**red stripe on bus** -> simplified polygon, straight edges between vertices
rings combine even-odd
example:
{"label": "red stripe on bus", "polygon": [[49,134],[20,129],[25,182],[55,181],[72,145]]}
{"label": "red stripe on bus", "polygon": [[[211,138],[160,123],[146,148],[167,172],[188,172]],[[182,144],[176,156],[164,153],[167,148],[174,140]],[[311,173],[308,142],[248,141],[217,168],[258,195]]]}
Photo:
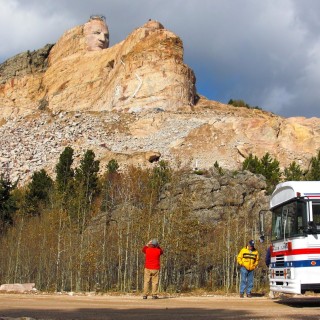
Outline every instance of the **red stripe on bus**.
{"label": "red stripe on bus", "polygon": [[304,248],[300,249],[287,250],[277,251],[273,251],[272,253],[272,257],[273,257],[281,255],[293,255],[310,254],[320,254],[320,248]]}

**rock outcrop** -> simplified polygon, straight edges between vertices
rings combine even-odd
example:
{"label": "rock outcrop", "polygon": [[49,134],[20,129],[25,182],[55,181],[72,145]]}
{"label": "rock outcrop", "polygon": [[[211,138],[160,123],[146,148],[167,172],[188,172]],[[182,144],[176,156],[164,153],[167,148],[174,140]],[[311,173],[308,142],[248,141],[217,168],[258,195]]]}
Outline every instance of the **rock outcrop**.
{"label": "rock outcrop", "polygon": [[259,217],[259,210],[265,210],[269,208],[269,197],[265,195],[266,185],[264,177],[245,171],[235,174],[226,172],[222,175],[212,170],[208,175],[200,175],[189,173],[183,175],[181,180],[172,182],[167,184],[162,192],[159,203],[159,209],[170,212],[170,210],[177,210],[187,204],[194,216],[203,221],[212,223],[219,223],[224,217],[229,216],[233,219],[238,216],[245,217],[249,212],[251,217]]}
{"label": "rock outcrop", "polygon": [[35,283],[25,283],[21,284],[19,283],[16,283],[12,284],[1,284],[0,287],[0,291],[9,292],[21,293],[33,291],[37,291],[37,289],[35,287]]}

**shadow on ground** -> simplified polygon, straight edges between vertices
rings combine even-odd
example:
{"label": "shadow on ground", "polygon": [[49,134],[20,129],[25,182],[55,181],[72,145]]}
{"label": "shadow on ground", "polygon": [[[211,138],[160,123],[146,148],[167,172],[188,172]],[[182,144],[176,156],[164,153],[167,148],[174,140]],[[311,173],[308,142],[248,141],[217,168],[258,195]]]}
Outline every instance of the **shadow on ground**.
{"label": "shadow on ground", "polygon": [[75,309],[74,311],[44,310],[26,310],[22,309],[10,310],[0,310],[0,317],[11,317],[15,318],[26,317],[37,319],[71,320],[103,320],[146,320],[148,319],[157,320],[202,319],[200,320],[219,319],[250,319],[250,312],[246,311],[240,311],[219,309],[211,310],[192,308],[170,308],[148,309],[127,309],[123,310],[108,308],[104,309],[89,308]]}
{"label": "shadow on ground", "polygon": [[279,300],[275,300],[275,303],[281,304],[296,308],[319,308],[320,306],[320,297],[282,297],[284,298],[279,298]]}

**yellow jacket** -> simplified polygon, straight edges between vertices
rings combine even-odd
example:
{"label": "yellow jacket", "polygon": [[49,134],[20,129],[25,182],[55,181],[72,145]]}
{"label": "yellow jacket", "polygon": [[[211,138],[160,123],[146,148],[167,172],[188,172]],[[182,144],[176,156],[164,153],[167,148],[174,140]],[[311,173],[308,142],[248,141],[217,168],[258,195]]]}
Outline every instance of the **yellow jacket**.
{"label": "yellow jacket", "polygon": [[237,257],[237,261],[240,266],[244,266],[246,269],[250,271],[255,269],[257,266],[259,262],[259,254],[257,250],[255,249],[252,251],[247,248],[249,247],[245,247],[241,249]]}

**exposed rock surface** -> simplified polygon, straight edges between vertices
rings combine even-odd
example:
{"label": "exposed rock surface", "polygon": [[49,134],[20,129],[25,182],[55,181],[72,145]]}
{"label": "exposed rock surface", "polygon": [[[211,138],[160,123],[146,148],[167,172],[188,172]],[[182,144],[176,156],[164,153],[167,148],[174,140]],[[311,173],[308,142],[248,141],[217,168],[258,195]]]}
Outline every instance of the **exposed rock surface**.
{"label": "exposed rock surface", "polygon": [[[0,75],[0,105],[3,117],[12,113],[17,114],[25,114],[40,108],[46,107],[52,111],[64,110],[69,111],[85,110],[94,111],[122,111],[160,107],[166,110],[176,110],[183,106],[193,105],[196,99],[195,78],[193,71],[183,63],[183,47],[181,39],[173,33],[163,28],[161,24],[150,21],[141,27],[136,29],[123,41],[107,49],[99,51],[87,51],[83,31],[83,26],[79,26],[67,31],[51,49],[48,58],[48,67],[39,72],[11,72]],[[30,69],[33,65],[30,61],[17,56],[13,60],[5,62],[4,70],[19,69],[20,65]],[[9,67],[14,60],[15,66]]]}
{"label": "exposed rock surface", "polygon": [[0,83],[3,84],[10,80],[14,78],[21,77],[32,74],[43,72],[47,69],[49,52],[54,44],[48,44],[41,49],[32,52],[28,51],[17,55],[14,57],[7,60],[0,65]]}
{"label": "exposed rock surface", "polygon": [[35,287],[35,283],[25,283],[21,284],[19,283],[16,283],[12,284],[1,284],[0,287],[0,291],[11,292],[20,293],[34,291],[38,290]]}
{"label": "exposed rock surface", "polygon": [[102,51],[87,51],[83,33],[83,26],[76,27],[66,32],[54,46],[47,45],[43,50],[21,54],[0,65],[0,132],[0,171],[9,168],[14,179],[20,176],[22,182],[26,181],[35,170],[46,169],[52,175],[60,154],[67,145],[75,149],[76,163],[87,149],[93,150],[103,165],[114,157],[122,166],[131,164],[151,167],[155,160],[169,160],[172,165],[185,165],[202,169],[211,168],[216,160],[222,168],[239,169],[243,160],[251,153],[260,157],[268,152],[279,160],[283,168],[295,160],[302,168],[306,168],[310,159],[320,149],[320,118],[284,118],[259,110],[234,107],[198,97],[195,90],[195,78],[191,69],[183,63],[183,48],[181,39],[157,22],[150,21],[135,30],[122,42]]}
{"label": "exposed rock surface", "polygon": [[[171,184],[167,184],[163,190],[159,204],[159,208],[168,211],[178,209],[182,207],[181,203],[188,203],[190,208],[194,215],[203,220],[217,223],[225,217],[229,216],[233,219],[239,216],[245,216],[249,214],[252,218],[257,217],[260,210],[265,210],[269,208],[269,197],[265,195],[266,183],[264,177],[245,171],[237,174],[231,174],[229,171],[222,175],[215,172],[211,171],[209,175],[185,174],[180,181],[175,181]],[[170,187],[174,184],[173,188]]]}

